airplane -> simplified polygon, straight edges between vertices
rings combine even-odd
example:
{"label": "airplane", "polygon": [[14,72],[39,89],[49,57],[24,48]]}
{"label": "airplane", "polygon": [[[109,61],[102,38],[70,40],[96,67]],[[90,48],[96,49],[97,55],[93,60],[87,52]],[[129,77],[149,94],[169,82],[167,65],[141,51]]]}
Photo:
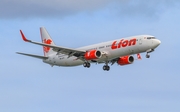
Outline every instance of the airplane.
{"label": "airplane", "polygon": [[112,65],[116,63],[121,66],[126,65],[128,65],[133,63],[135,59],[133,55],[137,55],[137,59],[141,59],[140,53],[146,52],[146,58],[150,58],[150,54],[149,53],[153,52],[161,43],[162,42],[154,37],[155,36],[149,35],[141,35],[128,37],[126,38],[118,39],[110,41],[87,46],[74,49],[75,48],[69,48],[60,46],[56,46],[49,34],[45,28],[46,27],[40,27],[40,31],[42,43],[38,42],[32,41],[26,38],[21,29],[20,31],[23,41],[38,45],[43,46],[44,56],[41,56],[37,55],[18,52],[15,53],[19,54],[36,58],[41,59],[42,59],[44,63],[50,64],[52,66],[59,66],[70,67],[75,66],[82,65],[87,68],[90,68],[91,64],[91,63],[95,63],[99,64],[104,63],[103,70],[105,71],[109,71],[110,69],[109,63],[110,64]]}

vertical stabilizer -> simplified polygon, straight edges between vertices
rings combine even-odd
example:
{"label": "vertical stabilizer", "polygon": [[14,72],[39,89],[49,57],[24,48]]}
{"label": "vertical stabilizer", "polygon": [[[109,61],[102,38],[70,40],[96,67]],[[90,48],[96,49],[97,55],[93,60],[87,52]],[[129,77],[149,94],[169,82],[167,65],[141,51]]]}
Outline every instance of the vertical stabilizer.
{"label": "vertical stabilizer", "polygon": [[[55,45],[52,39],[45,28],[44,27],[40,27],[40,31],[42,42],[43,43],[53,45]],[[54,53],[54,50],[53,52],[52,48],[44,46],[43,47],[44,56],[48,56]]]}

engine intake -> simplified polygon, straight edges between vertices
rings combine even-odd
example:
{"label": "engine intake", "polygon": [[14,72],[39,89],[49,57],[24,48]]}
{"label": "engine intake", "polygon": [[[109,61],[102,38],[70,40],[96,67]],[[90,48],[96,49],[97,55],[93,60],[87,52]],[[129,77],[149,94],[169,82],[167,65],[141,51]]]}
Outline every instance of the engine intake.
{"label": "engine intake", "polygon": [[84,56],[85,59],[87,60],[91,60],[101,58],[102,54],[100,51],[96,50],[93,50],[86,52]]}
{"label": "engine intake", "polygon": [[132,64],[134,61],[134,57],[132,56],[123,56],[122,58],[121,56],[117,62],[118,64],[122,66],[125,65]]}

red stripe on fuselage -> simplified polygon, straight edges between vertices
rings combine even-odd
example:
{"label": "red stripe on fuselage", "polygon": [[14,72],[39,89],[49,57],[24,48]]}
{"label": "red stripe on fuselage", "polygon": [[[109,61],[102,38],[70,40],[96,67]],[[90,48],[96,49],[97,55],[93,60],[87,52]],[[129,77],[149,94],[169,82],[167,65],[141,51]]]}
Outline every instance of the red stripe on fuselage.
{"label": "red stripe on fuselage", "polygon": [[136,45],[136,38],[132,38],[134,39],[127,40],[121,39],[118,44],[117,41],[114,41],[111,46],[111,49],[116,49],[129,46]]}

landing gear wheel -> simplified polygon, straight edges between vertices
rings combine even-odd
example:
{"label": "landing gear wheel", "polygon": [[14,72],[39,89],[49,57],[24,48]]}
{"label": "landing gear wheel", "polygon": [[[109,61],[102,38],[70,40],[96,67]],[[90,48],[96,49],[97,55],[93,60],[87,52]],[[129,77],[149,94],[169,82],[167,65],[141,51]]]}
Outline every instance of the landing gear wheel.
{"label": "landing gear wheel", "polygon": [[103,68],[104,71],[109,71],[110,69],[111,68],[107,65],[104,65]]}
{"label": "landing gear wheel", "polygon": [[89,68],[90,67],[90,63],[89,62],[85,62],[84,61],[83,66]]}
{"label": "landing gear wheel", "polygon": [[90,68],[90,63],[87,63],[87,68]]}
{"label": "landing gear wheel", "polygon": [[104,65],[103,68],[103,70],[106,70],[106,65]]}
{"label": "landing gear wheel", "polygon": [[87,67],[87,64],[85,63],[82,64],[84,65],[82,66]]}
{"label": "landing gear wheel", "polygon": [[110,67],[108,65],[106,69],[108,72],[110,69]]}
{"label": "landing gear wheel", "polygon": [[150,58],[150,55],[148,54],[146,54],[146,58]]}

